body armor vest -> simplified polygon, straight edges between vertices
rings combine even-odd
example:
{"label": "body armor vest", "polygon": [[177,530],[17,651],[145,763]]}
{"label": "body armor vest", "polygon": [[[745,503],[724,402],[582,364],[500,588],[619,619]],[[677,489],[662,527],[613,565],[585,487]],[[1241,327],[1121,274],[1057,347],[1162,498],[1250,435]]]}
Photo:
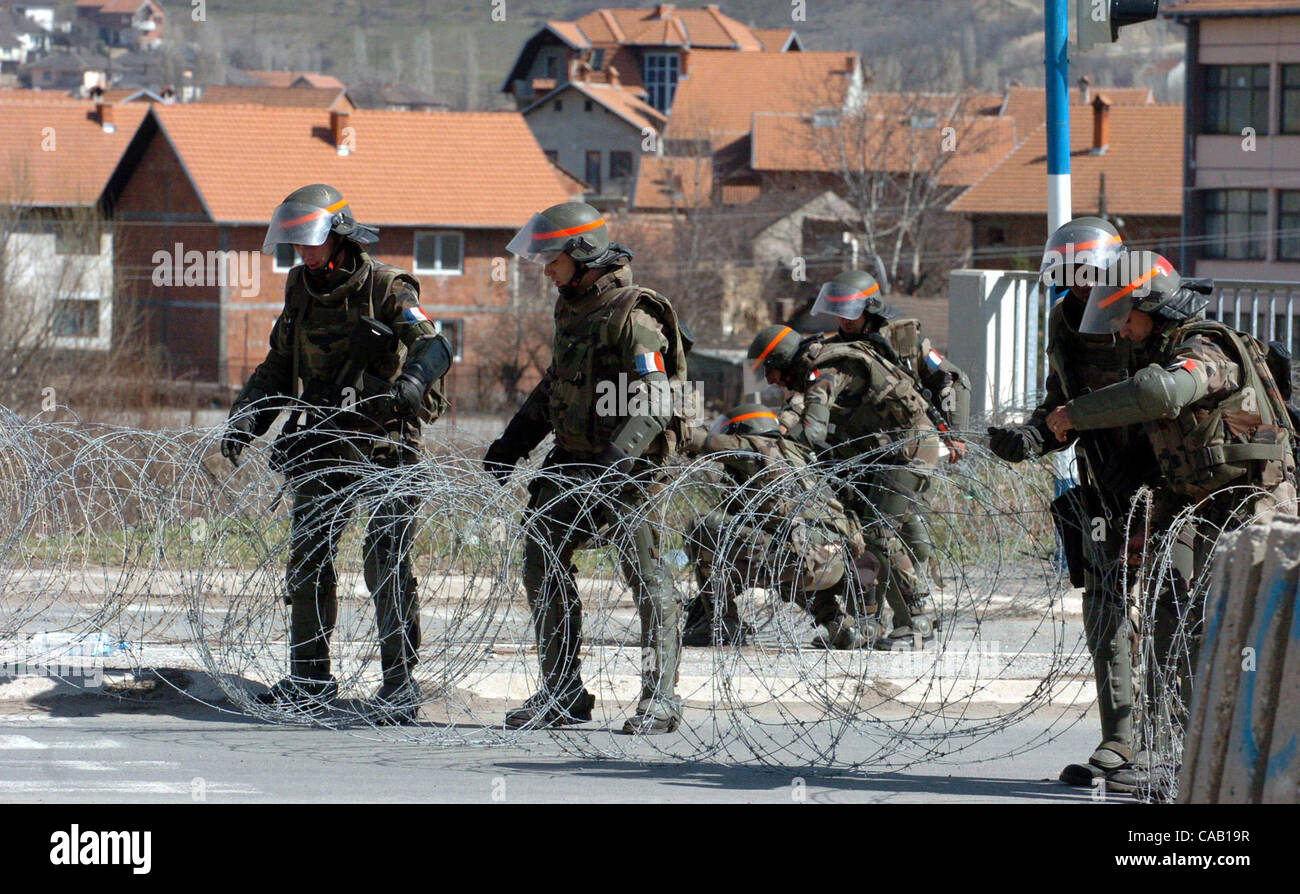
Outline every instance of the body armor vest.
{"label": "body armor vest", "polygon": [[1231,483],[1259,485],[1270,490],[1285,480],[1295,478],[1295,463],[1290,445],[1295,436],[1285,405],[1266,365],[1266,351],[1255,338],[1214,321],[1200,320],[1183,324],[1158,335],[1157,351],[1168,363],[1170,352],[1194,334],[1213,340],[1240,366],[1242,384],[1232,395],[1209,406],[1211,399],[1203,399],[1185,407],[1176,418],[1155,420],[1144,425],[1167,484],[1178,494],[1200,500]]}
{"label": "body armor vest", "polygon": [[850,458],[862,452],[935,430],[926,412],[926,403],[908,373],[879,356],[869,347],[859,342],[816,342],[808,348],[807,357],[813,372],[832,367],[861,379],[866,387],[851,394],[842,393],[829,408],[832,431],[829,439],[832,445],[846,445],[847,451],[843,458]]}
{"label": "body armor vest", "polygon": [[[615,387],[632,376],[620,347],[621,337],[633,311],[640,306],[661,323],[669,348],[663,359],[670,382],[682,382],[686,376],[685,359],[676,314],[669,302],[655,292],[630,284],[630,274],[623,274],[602,290],[600,281],[592,287],[599,295],[586,294],[573,304],[561,301],[556,308],[552,369],[553,373],[548,404],[549,417],[558,447],[579,455],[596,454],[606,447],[627,417],[617,414],[597,414],[597,389],[601,382],[610,382]],[[646,450],[646,455],[661,454],[667,450],[662,435]]]}

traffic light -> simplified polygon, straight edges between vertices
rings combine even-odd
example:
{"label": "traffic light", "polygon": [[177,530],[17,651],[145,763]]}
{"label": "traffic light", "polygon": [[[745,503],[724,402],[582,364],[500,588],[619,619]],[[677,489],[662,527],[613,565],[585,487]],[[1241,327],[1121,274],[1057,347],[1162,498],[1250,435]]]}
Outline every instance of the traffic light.
{"label": "traffic light", "polygon": [[1078,50],[1085,50],[1095,45],[1117,41],[1121,27],[1155,19],[1158,12],[1159,0],[1077,0]]}

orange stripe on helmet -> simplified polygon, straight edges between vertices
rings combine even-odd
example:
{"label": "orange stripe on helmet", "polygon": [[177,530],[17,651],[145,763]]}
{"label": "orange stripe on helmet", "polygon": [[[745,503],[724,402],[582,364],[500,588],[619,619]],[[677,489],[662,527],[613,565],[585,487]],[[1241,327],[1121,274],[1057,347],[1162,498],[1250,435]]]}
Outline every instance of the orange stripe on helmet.
{"label": "orange stripe on helmet", "polygon": [[1137,279],[1097,303],[1099,308],[1104,308],[1130,293],[1153,278],[1159,273],[1165,273],[1169,271],[1158,261],[1151,269]]}
{"label": "orange stripe on helmet", "polygon": [[1056,250],[1062,252],[1068,251],[1077,252],[1089,250],[1102,245],[1122,244],[1122,238],[1118,235],[1110,235],[1105,237],[1081,243],[1069,243]]}
{"label": "orange stripe on helmet", "polygon": [[319,218],[327,214],[333,214],[347,205],[347,200],[341,199],[323,209],[317,209],[295,218],[282,222],[281,226],[288,227],[296,226],[305,222]]}
{"label": "orange stripe on helmet", "polygon": [[592,222],[565,229],[541,233],[534,233],[531,238],[535,240],[547,239],[578,234],[589,231],[605,224],[603,216]]}
{"label": "orange stripe on helmet", "polygon": [[736,416],[727,420],[727,426],[757,418],[769,418],[775,420],[779,417],[774,413],[769,411],[757,411]]}
{"label": "orange stripe on helmet", "polygon": [[776,346],[785,336],[793,331],[791,327],[786,326],[774,337],[753,362],[751,366],[751,371],[756,371],[760,365]]}
{"label": "orange stripe on helmet", "polygon": [[870,296],[879,290],[879,284],[877,283],[868,288],[848,296],[838,297],[826,297],[827,302],[840,302],[849,301]]}

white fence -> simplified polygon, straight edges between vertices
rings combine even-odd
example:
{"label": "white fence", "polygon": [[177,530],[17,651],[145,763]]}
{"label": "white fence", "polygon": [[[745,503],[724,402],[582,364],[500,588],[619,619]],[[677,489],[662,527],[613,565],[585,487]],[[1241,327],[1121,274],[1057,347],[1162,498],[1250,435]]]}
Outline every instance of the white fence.
{"label": "white fence", "polygon": [[[1000,421],[1008,417],[1018,417],[1040,400],[1047,371],[1045,361],[1046,317],[1050,308],[1032,272],[961,269],[951,271],[949,285],[949,356],[971,376],[971,420]],[[1300,283],[1219,280],[1206,315],[1221,320],[1266,342],[1277,339],[1289,347],[1300,366]]]}

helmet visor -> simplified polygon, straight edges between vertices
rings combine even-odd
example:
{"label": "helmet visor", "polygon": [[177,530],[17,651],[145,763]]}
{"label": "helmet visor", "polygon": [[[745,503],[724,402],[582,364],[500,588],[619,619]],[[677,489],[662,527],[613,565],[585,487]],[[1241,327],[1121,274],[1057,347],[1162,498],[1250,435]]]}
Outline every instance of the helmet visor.
{"label": "helmet visor", "polygon": [[1075,227],[1063,238],[1053,237],[1047,244],[1040,265],[1040,279],[1043,283],[1067,288],[1076,285],[1092,287],[1099,281],[1098,273],[1105,270],[1125,251],[1121,237],[1099,228],[1087,227]]}
{"label": "helmet visor", "polygon": [[728,434],[760,434],[777,431],[779,426],[778,418],[775,412],[767,409],[758,410],[756,409],[738,413],[724,420],[723,431]]}
{"label": "helmet visor", "polygon": [[848,320],[855,320],[862,316],[870,300],[879,295],[880,287],[877,282],[865,289],[858,289],[831,281],[823,285],[812,307],[812,314],[827,314]]}
{"label": "helmet visor", "polygon": [[325,243],[331,230],[335,214],[347,205],[345,199],[325,208],[305,203],[287,202],[280,204],[275,210],[262,247],[264,253],[272,252],[277,244],[287,244],[317,246]]}
{"label": "helmet visor", "polygon": [[605,223],[603,217],[595,220],[568,227],[561,227],[540,214],[534,214],[512,239],[507,246],[507,250],[519,257],[534,263],[547,264],[562,252],[571,238],[602,227]]}

